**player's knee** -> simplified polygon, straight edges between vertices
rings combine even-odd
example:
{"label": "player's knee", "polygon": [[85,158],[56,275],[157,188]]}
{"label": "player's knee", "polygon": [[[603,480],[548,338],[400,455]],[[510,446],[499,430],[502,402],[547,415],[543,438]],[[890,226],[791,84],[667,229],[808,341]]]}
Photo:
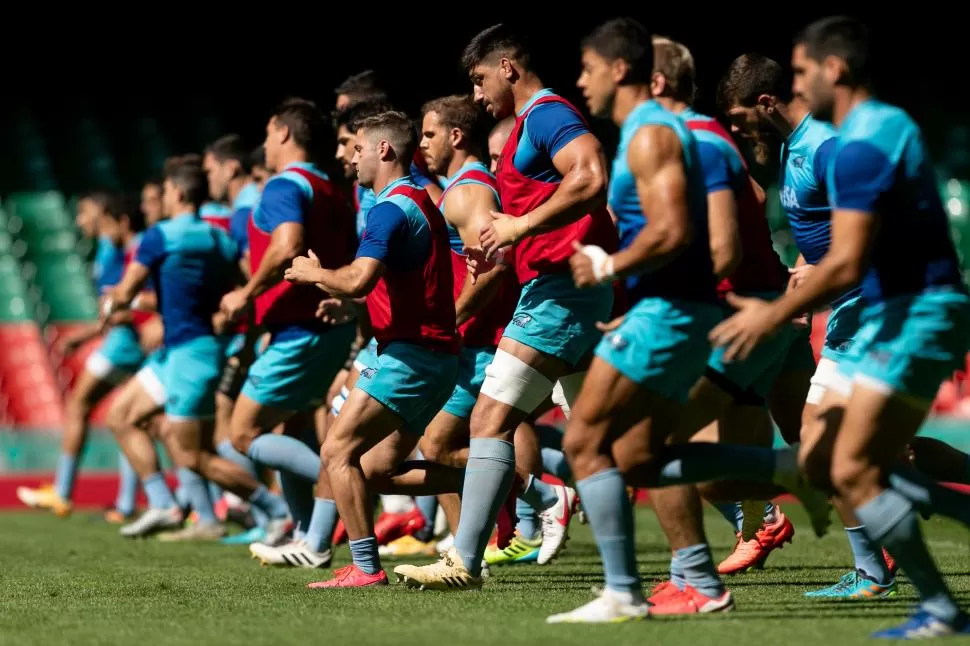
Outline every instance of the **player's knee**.
{"label": "player's knee", "polygon": [[872,476],[875,470],[872,464],[866,459],[859,457],[835,456],[832,462],[830,478],[834,488],[838,493],[845,495],[855,490]]}
{"label": "player's knee", "polygon": [[322,462],[324,466],[328,471],[339,468],[345,467],[349,462],[350,456],[348,448],[344,442],[330,435],[326,439],[321,448],[320,453]]}
{"label": "player's knee", "polygon": [[570,463],[582,459],[584,455],[598,453],[598,447],[594,443],[590,442],[590,434],[586,425],[575,417],[567,424],[562,441],[562,451],[566,456]]}
{"label": "player's knee", "polygon": [[128,407],[123,405],[120,401],[110,407],[106,417],[106,423],[109,428],[116,436],[120,436],[126,433],[130,428],[128,421]]}
{"label": "player's knee", "polygon": [[258,436],[257,429],[233,427],[230,430],[230,442],[236,451],[243,455],[248,455],[249,450],[252,443]]}
{"label": "player's knee", "polygon": [[658,465],[654,455],[647,447],[631,448],[625,448],[622,450],[613,451],[613,456],[616,467],[623,477],[629,481],[632,478],[636,478],[644,473],[648,473],[652,474],[657,471]]}

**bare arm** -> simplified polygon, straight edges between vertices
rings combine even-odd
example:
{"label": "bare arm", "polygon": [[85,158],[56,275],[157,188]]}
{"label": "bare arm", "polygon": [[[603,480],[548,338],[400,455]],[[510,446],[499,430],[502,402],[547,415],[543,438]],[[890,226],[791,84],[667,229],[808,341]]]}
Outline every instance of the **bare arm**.
{"label": "bare arm", "polygon": [[736,202],[733,190],[729,189],[723,189],[707,195],[710,245],[715,275],[720,279],[730,276],[736,271],[742,259],[743,250],[740,236]]}
{"label": "bare arm", "polygon": [[247,300],[251,300],[275,285],[282,279],[284,270],[290,266],[291,262],[300,255],[304,246],[304,228],[302,224],[291,222],[286,222],[276,227],[271,236],[270,243],[259,266],[249,279],[242,291]]}
{"label": "bare arm", "polygon": [[[447,194],[443,210],[450,224],[456,228],[465,246],[469,248],[477,246],[479,231],[490,223],[490,212],[499,208],[492,189],[480,184],[466,184],[452,188]],[[471,271],[466,276],[465,282],[456,302],[456,319],[459,326],[483,309],[494,296],[500,286],[503,274],[508,268],[503,264],[496,264],[486,272],[477,276],[473,282]]]}
{"label": "bare arm", "polygon": [[376,259],[364,256],[356,258],[352,263],[335,270],[320,268],[318,260],[311,250],[309,257],[300,257],[295,259],[291,267],[286,270],[285,278],[292,282],[302,284],[314,284],[320,289],[335,297],[355,299],[364,297],[372,291],[385,271],[385,265]]}
{"label": "bare arm", "polygon": [[150,275],[150,269],[146,266],[136,261],[132,261],[127,267],[120,282],[111,290],[110,294],[111,306],[109,309],[127,309],[146,283]]}

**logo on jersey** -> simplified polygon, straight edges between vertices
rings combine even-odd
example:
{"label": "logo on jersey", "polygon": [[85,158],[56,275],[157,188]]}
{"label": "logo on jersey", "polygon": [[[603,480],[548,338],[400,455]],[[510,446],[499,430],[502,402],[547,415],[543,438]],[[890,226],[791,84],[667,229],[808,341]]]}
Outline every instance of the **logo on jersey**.
{"label": "logo on jersey", "polygon": [[790,210],[799,208],[799,204],[796,193],[793,187],[788,185],[784,185],[779,193],[779,198],[783,208]]}
{"label": "logo on jersey", "polygon": [[360,372],[360,378],[370,379],[377,373],[378,369],[376,368],[366,368]]}
{"label": "logo on jersey", "polygon": [[531,315],[521,313],[514,316],[511,322],[511,324],[522,328],[526,327],[532,320]]}
{"label": "logo on jersey", "polygon": [[800,169],[803,167],[806,157],[804,156],[797,156],[792,159],[792,163],[795,168]]}

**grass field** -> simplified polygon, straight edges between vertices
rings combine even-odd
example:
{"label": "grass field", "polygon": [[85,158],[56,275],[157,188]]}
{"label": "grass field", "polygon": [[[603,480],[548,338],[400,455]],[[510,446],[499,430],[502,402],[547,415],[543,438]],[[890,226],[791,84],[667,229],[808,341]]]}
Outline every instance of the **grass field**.
{"label": "grass field", "polygon": [[[493,569],[493,578],[479,592],[441,593],[409,591],[400,586],[356,591],[307,590],[307,582],[329,577],[329,571],[277,570],[259,567],[244,547],[121,540],[115,528],[79,514],[65,521],[42,513],[8,513],[1,515],[0,644],[98,644],[205,644],[272,645],[347,644],[491,645],[546,644],[697,646],[766,639],[785,646],[868,643],[870,631],[900,622],[916,601],[913,589],[904,582],[896,598],[887,601],[834,604],[803,599],[804,591],[834,582],[851,564],[847,544],[839,529],[821,540],[815,539],[798,507],[789,508],[798,530],[793,544],[772,556],[766,570],[729,579],[738,607],[731,614],[683,619],[657,619],[617,626],[547,626],[544,617],[589,601],[591,587],[601,584],[601,566],[588,528],[574,525],[568,551],[550,567],[527,565]],[[970,605],[970,537],[965,529],[948,521],[933,519],[924,524],[932,550],[963,605]],[[651,510],[640,509],[638,519],[640,568],[646,584],[651,585],[664,574],[669,555]],[[726,555],[734,541],[729,526],[711,511],[707,524],[716,559]],[[342,546],[335,565],[346,564],[350,553]]]}

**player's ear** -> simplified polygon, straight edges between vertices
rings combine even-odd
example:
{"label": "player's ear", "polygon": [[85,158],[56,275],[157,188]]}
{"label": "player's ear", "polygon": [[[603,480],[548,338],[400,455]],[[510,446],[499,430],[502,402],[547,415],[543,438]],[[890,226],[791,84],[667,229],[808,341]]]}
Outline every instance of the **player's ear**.
{"label": "player's ear", "polygon": [[614,59],[610,65],[611,71],[612,79],[615,84],[619,84],[623,82],[629,73],[630,68],[629,63],[621,58]]}
{"label": "player's ear", "polygon": [[512,62],[509,58],[504,57],[499,60],[499,68],[503,77],[507,80],[510,81],[514,80],[518,73]]}
{"label": "player's ear", "polygon": [[758,96],[756,104],[759,110],[767,114],[771,114],[775,111],[776,103],[776,98],[767,94],[762,94]]}
{"label": "player's ear", "polygon": [[453,147],[457,148],[459,144],[463,141],[464,135],[460,128],[452,128],[449,133],[450,138],[450,142]]}
{"label": "player's ear", "polygon": [[835,85],[845,81],[848,76],[848,67],[844,60],[835,56],[826,56],[821,65],[822,71],[826,78]]}
{"label": "player's ear", "polygon": [[651,88],[651,95],[655,97],[662,96],[666,89],[666,79],[664,75],[658,72],[654,72],[651,77],[650,90]]}

